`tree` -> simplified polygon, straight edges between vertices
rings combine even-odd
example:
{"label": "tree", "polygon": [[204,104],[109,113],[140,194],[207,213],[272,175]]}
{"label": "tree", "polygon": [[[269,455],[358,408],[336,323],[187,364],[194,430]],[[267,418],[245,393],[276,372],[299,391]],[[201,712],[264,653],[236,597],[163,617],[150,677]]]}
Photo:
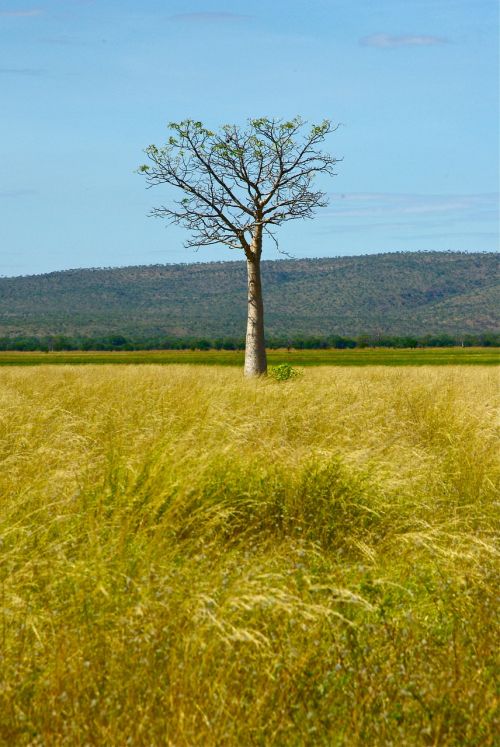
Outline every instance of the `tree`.
{"label": "tree", "polygon": [[153,209],[152,214],[190,229],[191,238],[185,243],[185,247],[198,247],[221,243],[244,252],[247,263],[248,287],[248,314],[245,356],[245,376],[265,375],[267,368],[264,332],[264,312],[260,268],[263,237],[268,234],[278,246],[273,229],[288,220],[313,217],[315,208],[326,206],[326,194],[313,188],[315,174],[322,173],[334,175],[335,158],[318,150],[319,144],[335,129],[328,120],[307,130],[306,123],[298,117],[290,121],[262,118],[249,120],[246,127],[226,124],[216,133],[209,130],[201,122],[190,120],[169,124],[171,135],[161,148],[151,144],[145,151],[151,163],[141,166],[139,171],[145,173],[148,186],[167,184],[182,190],[185,196],[170,207],[163,206]]}

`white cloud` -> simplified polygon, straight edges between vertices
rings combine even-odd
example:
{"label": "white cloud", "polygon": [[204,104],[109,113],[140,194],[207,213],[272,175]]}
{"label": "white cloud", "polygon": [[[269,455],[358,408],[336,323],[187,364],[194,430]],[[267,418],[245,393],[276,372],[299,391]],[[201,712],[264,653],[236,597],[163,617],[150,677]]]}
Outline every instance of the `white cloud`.
{"label": "white cloud", "polygon": [[20,189],[4,190],[0,190],[0,199],[7,198],[16,198],[21,197],[32,196],[37,194],[37,190],[29,188],[22,188]]}
{"label": "white cloud", "polygon": [[474,216],[481,218],[495,216],[498,211],[498,195],[494,193],[478,194],[427,195],[411,194],[370,193],[336,193],[331,195],[330,213],[338,217],[353,218],[369,218],[415,216],[443,216],[456,214]]}
{"label": "white cloud", "polygon": [[318,214],[319,222],[314,232],[325,236],[333,231],[340,234],[354,234],[374,236],[394,231],[399,239],[412,240],[418,237],[437,238],[476,237],[495,244],[496,229],[498,225],[498,193],[424,195],[419,194],[376,193],[330,193],[330,207]]}
{"label": "white cloud", "polygon": [[377,33],[362,38],[359,43],[363,46],[382,48],[393,48],[413,46],[416,47],[426,47],[447,44],[447,39],[431,35],[421,35],[412,34],[395,36],[385,33]]}
{"label": "white cloud", "polygon": [[169,17],[170,19],[176,21],[207,23],[229,22],[234,21],[248,20],[251,16],[229,12],[221,12],[213,11],[211,12],[197,12],[176,14]]}
{"label": "white cloud", "polygon": [[0,10],[0,16],[19,17],[29,17],[41,15],[44,12],[40,9],[28,9],[24,10]]}
{"label": "white cloud", "polygon": [[0,68],[0,75],[7,75],[30,76],[36,76],[41,75],[43,71],[39,69],[31,68]]}

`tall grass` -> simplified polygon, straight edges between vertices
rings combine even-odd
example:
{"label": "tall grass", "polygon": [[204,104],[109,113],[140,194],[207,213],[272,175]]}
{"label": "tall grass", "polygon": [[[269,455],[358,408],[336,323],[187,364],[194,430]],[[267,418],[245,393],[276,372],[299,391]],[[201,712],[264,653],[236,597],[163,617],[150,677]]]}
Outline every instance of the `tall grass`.
{"label": "tall grass", "polygon": [[0,741],[7,745],[329,745],[494,745],[496,731],[495,670],[498,630],[494,600],[498,592],[497,555],[494,540],[498,469],[494,417],[498,383],[495,371],[488,367],[308,369],[300,379],[284,383],[241,380],[240,371],[228,368],[138,366],[3,368],[0,379],[0,644]]}

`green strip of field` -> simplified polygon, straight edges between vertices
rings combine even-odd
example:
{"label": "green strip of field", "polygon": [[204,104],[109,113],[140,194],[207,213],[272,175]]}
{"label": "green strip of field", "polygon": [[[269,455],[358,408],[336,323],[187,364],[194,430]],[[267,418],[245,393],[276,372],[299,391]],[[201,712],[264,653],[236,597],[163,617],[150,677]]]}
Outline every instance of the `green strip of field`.
{"label": "green strip of field", "polygon": [[[494,365],[500,362],[499,348],[435,348],[402,350],[386,349],[336,350],[316,350],[298,351],[274,350],[268,352],[268,360],[270,365],[288,362],[296,366],[326,365],[343,366],[359,366],[374,365],[395,366],[418,365]],[[87,352],[0,352],[0,365],[30,366],[41,365],[124,364],[185,364],[208,365],[243,365],[244,353],[240,351],[168,351]]]}

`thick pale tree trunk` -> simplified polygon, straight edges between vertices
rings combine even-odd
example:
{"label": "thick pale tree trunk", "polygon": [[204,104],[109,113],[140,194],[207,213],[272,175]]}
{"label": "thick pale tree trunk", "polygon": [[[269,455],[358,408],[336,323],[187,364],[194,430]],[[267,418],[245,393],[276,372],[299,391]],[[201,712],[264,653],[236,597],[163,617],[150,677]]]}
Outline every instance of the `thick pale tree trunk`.
{"label": "thick pale tree trunk", "polygon": [[246,338],[244,374],[248,377],[265,375],[267,371],[267,361],[264,332],[264,314],[260,267],[260,261],[262,249],[262,228],[258,226],[255,231],[250,251],[247,255],[248,301],[248,313]]}

